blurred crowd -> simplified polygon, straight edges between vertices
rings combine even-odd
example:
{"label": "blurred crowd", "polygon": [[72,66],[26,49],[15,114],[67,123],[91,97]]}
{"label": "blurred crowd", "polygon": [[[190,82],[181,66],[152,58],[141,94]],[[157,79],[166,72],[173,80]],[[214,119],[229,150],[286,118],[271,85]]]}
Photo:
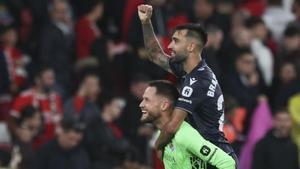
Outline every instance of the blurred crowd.
{"label": "blurred crowd", "polygon": [[156,34],[164,50],[168,53],[167,47],[174,27],[180,24],[191,22],[203,24],[207,30],[208,40],[202,56],[215,73],[224,93],[225,101],[225,111],[224,132],[227,139],[233,146],[239,157],[241,169],[299,169],[300,127],[300,0],[295,0],[0,0],[0,167],[15,169],[144,169],[152,168],[157,169],[163,168],[152,147],[157,134],[153,126],[140,124],[141,113],[139,106],[145,88],[150,80],[167,79],[176,85],[178,82],[175,77],[147,60],[147,54],[144,48],[142,29],[137,13],[137,5],[144,3],[151,4],[154,9],[152,20]]}

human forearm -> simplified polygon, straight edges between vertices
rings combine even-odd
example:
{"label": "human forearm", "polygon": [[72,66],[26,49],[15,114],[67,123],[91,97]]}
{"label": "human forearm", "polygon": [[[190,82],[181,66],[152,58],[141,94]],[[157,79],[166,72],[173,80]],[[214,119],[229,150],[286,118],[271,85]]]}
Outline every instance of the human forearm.
{"label": "human forearm", "polygon": [[155,144],[155,148],[159,150],[163,150],[165,146],[169,143],[174,136],[176,132],[176,129],[173,127],[169,125],[171,124],[167,123],[161,130],[161,132]]}
{"label": "human forearm", "polygon": [[164,125],[162,129],[161,128],[161,133],[159,137],[156,142],[155,147],[162,150],[171,140],[177,131],[187,115],[187,114],[188,113],[181,109],[175,109],[173,113],[172,112],[172,117],[170,121]]}
{"label": "human forearm", "polygon": [[150,20],[143,22],[142,25],[144,40],[145,47],[149,55],[149,59],[153,62],[157,64],[165,69],[169,69],[169,66],[167,57],[159,43],[154,33],[153,27]]}
{"label": "human forearm", "polygon": [[152,11],[153,11],[152,6],[148,5],[140,5],[138,8],[138,12],[142,25],[143,34],[144,38],[144,42],[147,53],[148,51],[149,60],[160,66],[166,70],[170,72],[170,70],[167,56],[164,52],[157,39],[155,35],[151,21]]}

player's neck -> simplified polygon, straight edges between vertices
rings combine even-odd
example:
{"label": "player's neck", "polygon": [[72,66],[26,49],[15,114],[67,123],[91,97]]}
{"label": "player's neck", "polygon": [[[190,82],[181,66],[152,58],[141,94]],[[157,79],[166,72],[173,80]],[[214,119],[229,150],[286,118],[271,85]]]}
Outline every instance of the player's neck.
{"label": "player's neck", "polygon": [[190,73],[201,61],[202,60],[201,55],[198,54],[200,53],[191,53],[183,64],[183,69],[184,67],[185,72]]}
{"label": "player's neck", "polygon": [[158,120],[154,122],[156,127],[160,130],[162,129],[165,124],[169,122],[171,118],[170,117],[168,114],[170,113],[162,113],[162,116],[158,119],[156,119]]}

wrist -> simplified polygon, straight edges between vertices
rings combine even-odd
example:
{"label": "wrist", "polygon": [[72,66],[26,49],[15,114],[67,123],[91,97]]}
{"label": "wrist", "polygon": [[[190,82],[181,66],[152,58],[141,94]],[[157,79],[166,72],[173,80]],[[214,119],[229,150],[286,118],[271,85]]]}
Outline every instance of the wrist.
{"label": "wrist", "polygon": [[145,19],[147,20],[142,20],[141,23],[144,24],[150,24],[151,22],[151,20],[149,19]]}

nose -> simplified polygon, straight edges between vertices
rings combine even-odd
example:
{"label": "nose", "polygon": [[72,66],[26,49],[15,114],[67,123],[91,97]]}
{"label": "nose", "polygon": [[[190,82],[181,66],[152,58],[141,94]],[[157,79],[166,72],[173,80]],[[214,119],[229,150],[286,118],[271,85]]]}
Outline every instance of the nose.
{"label": "nose", "polygon": [[170,42],[167,48],[170,49],[172,49],[172,42]]}
{"label": "nose", "polygon": [[144,106],[144,101],[142,101],[139,105],[140,108],[143,108]]}

